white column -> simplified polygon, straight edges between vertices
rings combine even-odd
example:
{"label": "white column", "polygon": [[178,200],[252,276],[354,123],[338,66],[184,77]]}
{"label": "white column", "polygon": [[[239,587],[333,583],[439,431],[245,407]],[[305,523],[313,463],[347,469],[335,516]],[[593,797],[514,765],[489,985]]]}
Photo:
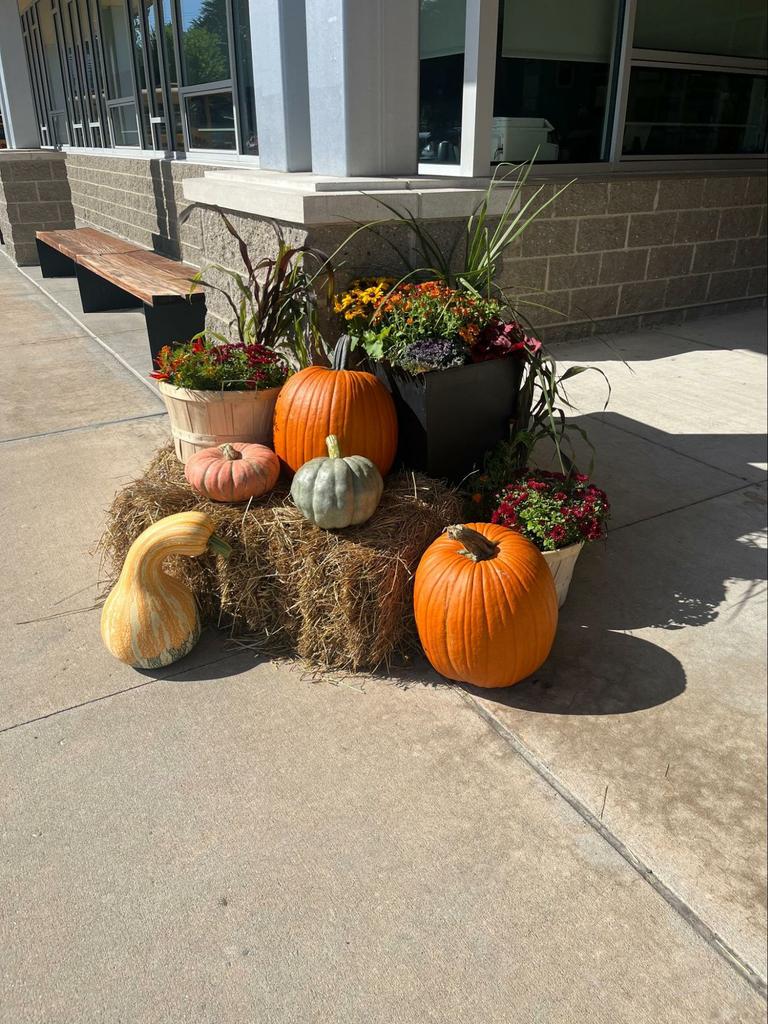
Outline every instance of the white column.
{"label": "white column", "polygon": [[16,0],[0,0],[0,100],[8,148],[16,149],[40,149],[39,133],[26,60],[18,8]]}
{"label": "white column", "polygon": [[465,56],[462,115],[461,156],[461,175],[483,177],[489,175],[490,163],[491,131],[496,60],[496,44],[499,0],[466,0]]}
{"label": "white column", "polygon": [[417,174],[418,134],[419,6],[416,0],[306,0],[307,41],[313,172],[339,176],[380,176]]}
{"label": "white column", "polygon": [[260,165],[265,168],[283,171],[303,171],[311,169],[311,158],[305,5],[304,0],[250,0],[250,21]]}

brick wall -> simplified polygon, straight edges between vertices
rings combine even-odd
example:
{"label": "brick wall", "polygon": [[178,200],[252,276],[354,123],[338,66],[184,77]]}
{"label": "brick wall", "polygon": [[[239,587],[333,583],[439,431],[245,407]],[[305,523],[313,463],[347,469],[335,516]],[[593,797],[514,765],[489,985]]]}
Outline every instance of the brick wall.
{"label": "brick wall", "polygon": [[[577,181],[535,221],[505,258],[499,282],[546,339],[553,340],[683,319],[762,300],[766,293],[766,183],[763,171],[726,176],[640,176],[629,179]],[[206,166],[178,161],[70,153],[32,153],[36,171],[22,170],[5,153],[0,159],[0,226],[19,262],[36,262],[33,243],[35,228],[71,226],[95,226],[198,266],[214,261],[238,267],[237,248],[213,210],[195,208],[184,225],[178,219],[189,204],[182,194],[184,178],[204,175]],[[391,265],[394,251],[373,234],[358,234],[346,258],[346,272],[403,271]],[[309,243],[331,253],[351,228],[340,226],[308,229],[283,225],[291,244]],[[238,229],[259,255],[274,252],[274,236],[268,223],[254,216],[231,214]],[[463,225],[456,220],[431,221],[428,227],[450,247]],[[221,296],[209,294],[210,326],[221,331],[228,310]],[[379,229],[402,242],[410,237],[395,225]],[[556,185],[545,183],[540,200],[551,194]],[[215,283],[226,285],[223,274],[210,273]]]}
{"label": "brick wall", "polygon": [[[723,304],[766,296],[766,177],[761,173],[735,176],[639,178],[630,180],[577,182],[558,198],[528,230],[506,259],[499,284],[520,299],[520,307],[549,340],[619,329],[634,330],[641,326],[722,309]],[[555,187],[548,185],[542,199]]]}
{"label": "brick wall", "polygon": [[5,150],[0,155],[0,229],[7,252],[18,265],[32,265],[38,262],[35,240],[35,231],[70,228],[75,225],[64,156],[60,153],[32,150]]}
{"label": "brick wall", "polygon": [[81,154],[71,151],[67,155],[66,162],[75,219],[78,227],[89,226],[100,228],[177,259],[183,259],[196,265],[204,262],[202,229],[199,211],[194,211],[187,223],[179,224],[179,215],[189,204],[182,195],[182,183],[185,177],[203,175],[207,167],[178,161]]}

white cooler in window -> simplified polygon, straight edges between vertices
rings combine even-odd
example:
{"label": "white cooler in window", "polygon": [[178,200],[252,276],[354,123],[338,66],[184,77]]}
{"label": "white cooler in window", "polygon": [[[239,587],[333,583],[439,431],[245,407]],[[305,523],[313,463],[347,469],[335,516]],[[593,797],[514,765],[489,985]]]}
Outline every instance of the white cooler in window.
{"label": "white cooler in window", "polygon": [[557,144],[549,141],[549,135],[555,128],[546,119],[527,117],[495,117],[492,122],[491,143],[491,159],[495,162],[505,161],[512,162],[520,162],[530,160],[538,150],[537,161],[557,161],[560,149]]}

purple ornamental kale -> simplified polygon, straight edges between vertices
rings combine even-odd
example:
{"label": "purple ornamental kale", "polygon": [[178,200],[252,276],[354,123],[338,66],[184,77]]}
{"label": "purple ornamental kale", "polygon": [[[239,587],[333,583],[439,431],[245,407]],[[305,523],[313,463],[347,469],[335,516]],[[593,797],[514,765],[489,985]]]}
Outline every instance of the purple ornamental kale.
{"label": "purple ornamental kale", "polygon": [[412,374],[422,373],[462,365],[466,362],[467,352],[465,344],[458,338],[449,339],[445,338],[423,338],[409,344],[400,363],[403,369]]}

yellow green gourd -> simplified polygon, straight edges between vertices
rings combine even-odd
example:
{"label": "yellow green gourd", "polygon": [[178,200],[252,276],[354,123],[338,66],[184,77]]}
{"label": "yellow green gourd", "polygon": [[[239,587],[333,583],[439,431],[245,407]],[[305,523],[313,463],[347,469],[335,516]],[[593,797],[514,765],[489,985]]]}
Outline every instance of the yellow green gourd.
{"label": "yellow green gourd", "polygon": [[101,616],[101,635],[106,648],[118,659],[135,668],[152,669],[166,666],[185,656],[197,643],[201,627],[196,601],[189,585],[163,571],[163,561],[173,555],[197,556],[211,550],[225,557],[231,552],[229,545],[214,533],[214,523],[206,513],[191,511],[165,517],[147,528],[134,542],[128,552],[118,581],[106,600]]}

